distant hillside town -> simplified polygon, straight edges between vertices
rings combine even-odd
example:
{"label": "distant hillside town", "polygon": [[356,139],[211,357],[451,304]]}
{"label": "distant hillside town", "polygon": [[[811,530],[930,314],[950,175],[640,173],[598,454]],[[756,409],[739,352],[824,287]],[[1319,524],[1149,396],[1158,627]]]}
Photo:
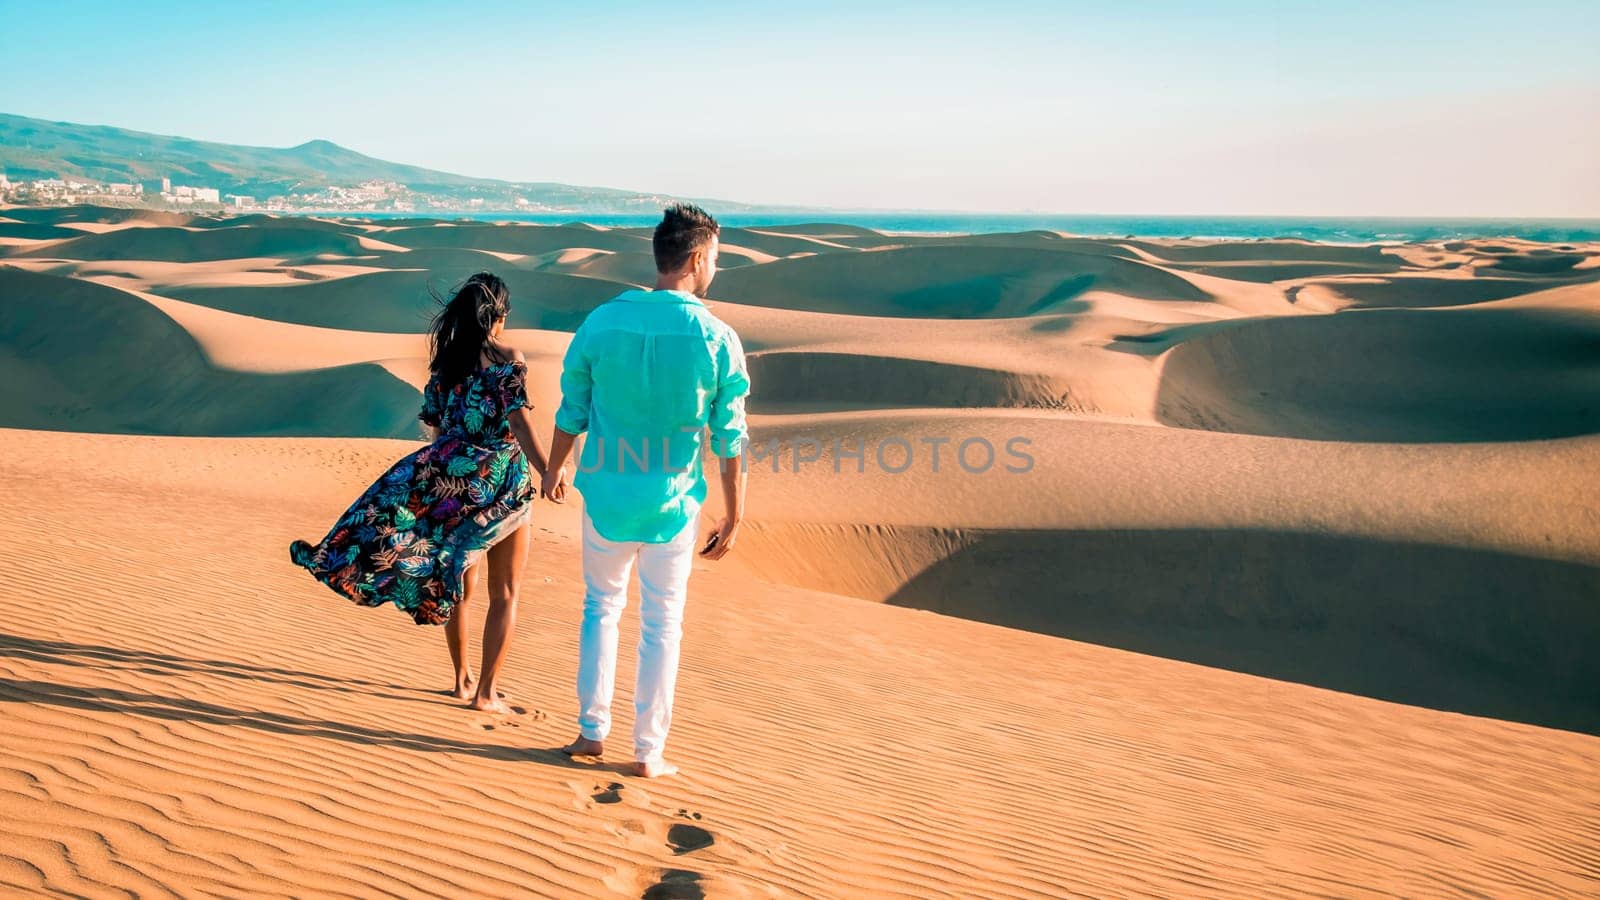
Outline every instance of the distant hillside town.
{"label": "distant hillside town", "polygon": [[105,126],[53,121],[0,113],[0,174],[0,202],[44,206],[86,203],[219,213],[223,211],[454,213],[489,211],[577,214],[631,214],[654,211],[678,199],[688,199],[726,211],[788,210],[736,202],[594,186],[479,178],[386,161],[317,138],[291,147],[260,147],[203,141]]}
{"label": "distant hillside town", "polygon": [[[444,196],[415,191],[395,181],[369,180],[353,186],[331,186],[265,197],[227,193],[214,186],[174,184],[172,178],[161,178],[159,184],[139,182],[99,182],[65,178],[49,178],[13,181],[0,171],[0,204],[54,206],[90,203],[98,205],[205,211],[244,210],[278,212],[376,211],[406,212],[427,211],[474,211],[486,209],[486,198]],[[489,208],[531,212],[568,212],[577,210],[529,200],[523,197],[511,197],[508,203],[498,197]]]}

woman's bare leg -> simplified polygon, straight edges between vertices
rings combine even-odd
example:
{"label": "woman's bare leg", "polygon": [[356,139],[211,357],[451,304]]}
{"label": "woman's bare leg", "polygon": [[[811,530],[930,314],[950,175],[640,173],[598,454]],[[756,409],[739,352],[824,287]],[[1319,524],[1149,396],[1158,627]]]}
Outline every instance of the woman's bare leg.
{"label": "woman's bare leg", "polygon": [[488,550],[489,606],[485,622],[480,680],[471,706],[475,709],[506,713],[507,708],[497,689],[497,678],[510,648],[516,625],[519,588],[530,542],[529,525],[524,524]]}
{"label": "woman's bare leg", "polygon": [[463,592],[445,627],[445,636],[454,673],[454,687],[450,694],[457,699],[466,700],[473,696],[474,682],[472,671],[466,655],[468,643],[467,639],[468,611],[475,594],[483,565],[481,560],[466,570],[463,577]]}

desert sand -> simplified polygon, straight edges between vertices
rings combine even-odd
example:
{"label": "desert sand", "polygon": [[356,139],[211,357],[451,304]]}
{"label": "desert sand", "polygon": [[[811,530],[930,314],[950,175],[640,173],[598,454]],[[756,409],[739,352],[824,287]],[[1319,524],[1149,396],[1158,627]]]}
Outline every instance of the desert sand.
{"label": "desert sand", "polygon": [[[12,614],[0,635],[0,883],[6,892],[84,895],[1030,896],[1593,895],[1600,887],[1600,291],[1600,247],[1492,240],[1393,246],[1089,239],[1050,233],[919,238],[833,225],[727,230],[711,307],[742,334],[754,378],[750,524],[733,558],[696,565],[672,748],[683,775],[649,783],[569,759],[580,588],[577,505],[537,509],[517,646],[505,675],[514,715],[476,714],[449,701],[443,636],[392,611],[351,607],[287,562],[288,541],[317,535],[386,464],[414,446],[429,293],[487,267],[512,285],[511,338],[530,358],[533,403],[548,430],[566,337],[593,305],[651,277],[648,232],[587,226],[206,217],[80,208],[0,211],[1,516]],[[998,450],[983,472],[961,466],[962,444]]]}

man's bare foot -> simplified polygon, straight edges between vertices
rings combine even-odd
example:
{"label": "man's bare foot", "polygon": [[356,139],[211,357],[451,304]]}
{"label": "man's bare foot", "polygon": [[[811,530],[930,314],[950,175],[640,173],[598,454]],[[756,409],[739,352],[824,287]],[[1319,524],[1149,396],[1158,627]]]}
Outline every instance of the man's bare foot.
{"label": "man's bare foot", "polygon": [[570,744],[562,748],[562,752],[569,756],[582,756],[599,757],[603,755],[603,742],[588,739],[581,736]]}
{"label": "man's bare foot", "polygon": [[470,677],[464,681],[459,681],[453,690],[449,692],[454,699],[463,700],[468,700],[474,697],[475,693],[475,683]]}
{"label": "man's bare foot", "polygon": [[474,710],[505,714],[510,714],[510,709],[504,701],[503,696],[497,693],[490,697],[486,697],[480,690],[473,697],[469,705]]}
{"label": "man's bare foot", "polygon": [[676,774],[680,771],[675,765],[664,760],[658,760],[651,762],[632,762],[625,769],[626,773],[635,777],[648,778],[659,778]]}

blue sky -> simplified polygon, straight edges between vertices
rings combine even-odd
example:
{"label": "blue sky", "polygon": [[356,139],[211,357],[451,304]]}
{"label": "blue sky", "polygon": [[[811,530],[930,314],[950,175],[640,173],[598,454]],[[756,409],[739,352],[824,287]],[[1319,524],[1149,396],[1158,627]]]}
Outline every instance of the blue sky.
{"label": "blue sky", "polygon": [[1600,67],[1593,2],[1500,3],[1456,2],[980,3],[452,3],[49,3],[0,0],[0,111],[246,144],[286,146],[321,137],[382,158],[486,177],[592,184],[748,201],[853,207],[1162,214],[1600,216]]}

